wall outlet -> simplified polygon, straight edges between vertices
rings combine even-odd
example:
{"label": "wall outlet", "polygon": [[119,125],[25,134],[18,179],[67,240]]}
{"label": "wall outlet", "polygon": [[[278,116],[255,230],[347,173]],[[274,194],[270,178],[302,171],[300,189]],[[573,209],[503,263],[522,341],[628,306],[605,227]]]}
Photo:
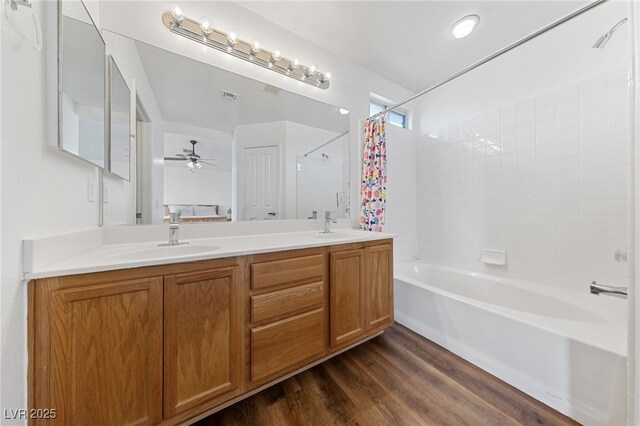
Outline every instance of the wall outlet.
{"label": "wall outlet", "polygon": [[87,201],[90,202],[95,202],[96,200],[96,185],[95,180],[88,178],[87,181]]}

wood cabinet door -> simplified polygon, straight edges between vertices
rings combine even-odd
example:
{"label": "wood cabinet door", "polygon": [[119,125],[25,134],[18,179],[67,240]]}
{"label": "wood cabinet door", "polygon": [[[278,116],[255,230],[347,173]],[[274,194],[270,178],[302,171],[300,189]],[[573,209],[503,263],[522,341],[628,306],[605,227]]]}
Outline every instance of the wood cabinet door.
{"label": "wood cabinet door", "polygon": [[366,329],[365,316],[365,272],[364,267],[365,261],[364,248],[331,253],[330,258],[330,340],[333,348],[342,346],[356,340],[364,334]]}
{"label": "wood cabinet door", "polygon": [[53,291],[51,303],[51,376],[50,383],[51,407],[57,409],[56,423],[71,425],[152,424],[162,421],[162,277],[155,277],[79,287]]}
{"label": "wood cabinet door", "polygon": [[393,324],[393,273],[392,246],[389,244],[382,244],[365,248],[366,291],[366,317],[367,329],[371,329]]}
{"label": "wood cabinet door", "polygon": [[224,267],[205,271],[165,276],[164,319],[164,384],[165,398],[164,403],[165,417],[170,417],[202,403],[214,399],[222,401],[232,397],[239,393],[240,343],[242,328],[239,309],[240,299],[238,294],[237,267]]}

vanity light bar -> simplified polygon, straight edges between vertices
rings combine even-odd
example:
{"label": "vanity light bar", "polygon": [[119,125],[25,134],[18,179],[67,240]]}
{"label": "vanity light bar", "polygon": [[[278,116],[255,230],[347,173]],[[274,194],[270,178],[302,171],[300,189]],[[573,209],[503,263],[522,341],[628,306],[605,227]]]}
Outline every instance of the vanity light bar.
{"label": "vanity light bar", "polygon": [[170,31],[181,36],[263,67],[315,87],[326,89],[330,87],[330,74],[318,72],[315,66],[307,66],[300,64],[298,60],[283,57],[278,50],[271,52],[262,48],[258,42],[249,42],[241,39],[232,31],[225,33],[210,26],[208,22],[199,22],[174,12],[165,12],[162,16],[162,21]]}

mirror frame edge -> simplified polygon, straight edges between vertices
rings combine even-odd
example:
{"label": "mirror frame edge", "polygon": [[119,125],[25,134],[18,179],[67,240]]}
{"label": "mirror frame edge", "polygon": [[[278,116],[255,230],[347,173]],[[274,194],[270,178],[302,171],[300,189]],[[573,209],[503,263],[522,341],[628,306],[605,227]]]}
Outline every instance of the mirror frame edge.
{"label": "mirror frame edge", "polygon": [[[64,58],[63,51],[63,14],[62,10],[63,0],[57,0],[57,71],[58,75],[56,80],[57,84],[57,123],[58,127],[57,132],[58,142],[56,145],[59,151],[71,157],[93,166],[102,171],[107,170],[107,164],[109,160],[106,155],[102,166],[64,149],[63,142],[63,129],[62,120],[63,118],[62,105],[63,81],[62,83]],[[104,46],[104,59],[105,63],[104,80],[104,144],[106,153],[109,138],[107,122],[108,117],[107,112],[108,108],[107,101],[108,93],[107,64],[106,43],[100,30],[91,16],[83,0],[74,0],[81,4]],[[102,188],[98,191],[102,194]]]}
{"label": "mirror frame edge", "polygon": [[[108,158],[108,167],[104,170],[111,176],[116,177],[128,182],[132,181],[131,147],[132,137],[131,119],[132,115],[131,106],[131,100],[132,92],[131,88],[123,75],[112,54],[107,54],[107,75],[108,87],[107,96],[105,100],[109,107],[104,109],[108,112],[108,136],[107,143],[105,143],[105,150],[106,148],[105,158]],[[128,116],[129,115],[127,136],[130,153],[128,164],[128,178],[114,172],[112,168],[111,153],[112,142],[111,137],[111,112],[113,89],[113,66],[117,70],[128,92],[129,106]]]}

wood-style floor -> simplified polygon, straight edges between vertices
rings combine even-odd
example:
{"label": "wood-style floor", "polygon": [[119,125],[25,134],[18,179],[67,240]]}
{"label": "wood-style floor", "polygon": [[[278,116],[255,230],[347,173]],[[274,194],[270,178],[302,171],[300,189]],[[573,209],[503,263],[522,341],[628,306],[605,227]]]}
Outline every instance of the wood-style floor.
{"label": "wood-style floor", "polygon": [[222,425],[350,425],[567,425],[573,425],[577,423],[430,341],[399,325],[395,325],[374,339],[206,418],[195,424],[199,426]]}

